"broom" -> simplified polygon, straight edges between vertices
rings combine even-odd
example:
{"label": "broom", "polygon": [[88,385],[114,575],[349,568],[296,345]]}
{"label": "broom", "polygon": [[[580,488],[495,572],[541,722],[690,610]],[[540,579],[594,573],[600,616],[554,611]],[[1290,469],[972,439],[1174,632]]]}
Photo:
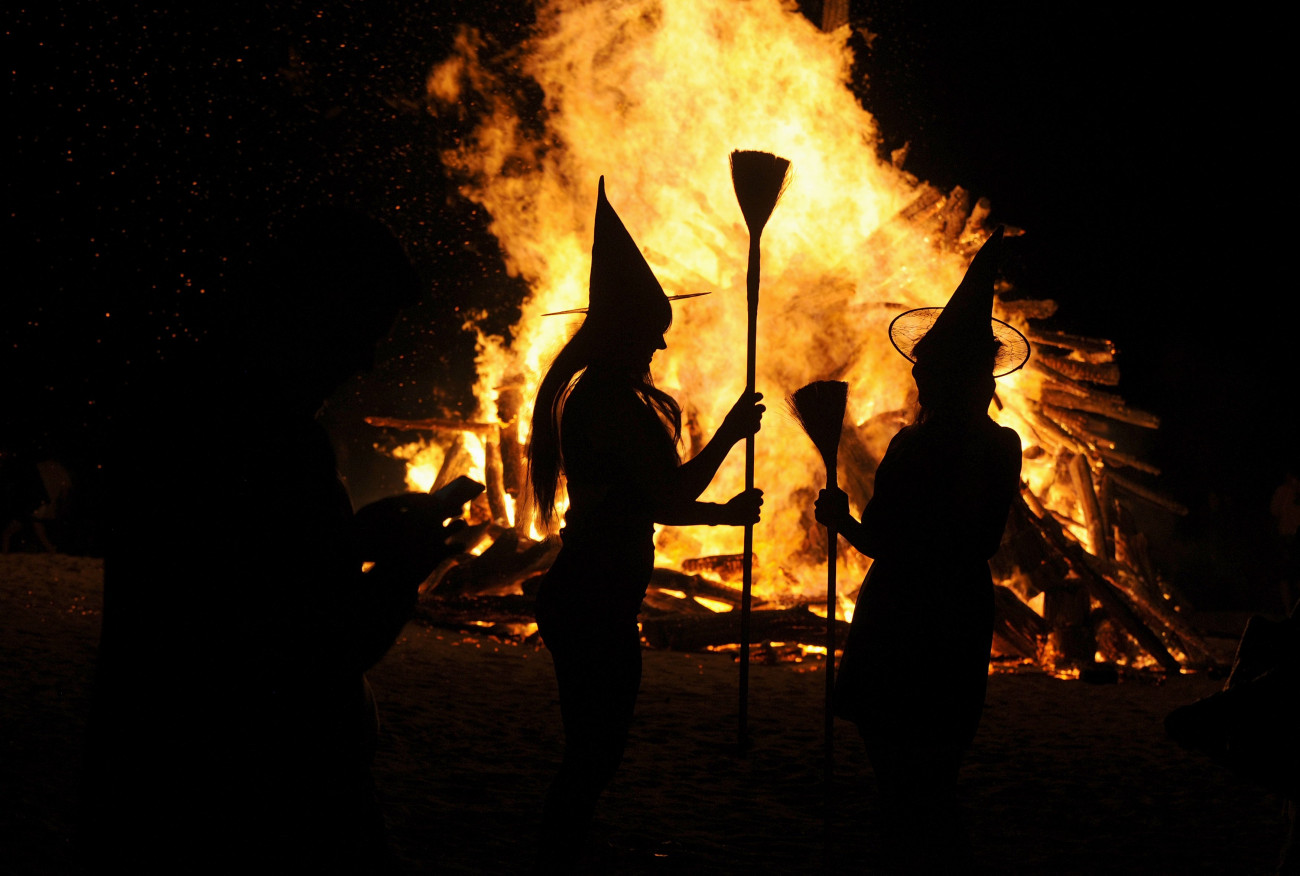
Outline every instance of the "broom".
{"label": "broom", "polygon": [[[787,409],[812,441],[822,458],[825,467],[827,489],[837,489],[837,456],[846,406],[848,386],[844,381],[816,381],[803,386],[787,398]],[[834,686],[835,654],[836,576],[837,532],[828,526],[827,537],[828,541],[827,598],[825,697],[825,771],[828,800],[833,776],[833,716],[832,705]]]}
{"label": "broom", "polygon": [[[733,151],[729,157],[734,189],[750,236],[747,272],[747,304],[748,320],[746,374],[746,388],[749,393],[755,391],[756,351],[756,326],[760,279],[760,241],[762,232],[788,182],[789,160],[768,153],[756,151]],[[753,543],[753,524],[747,524],[744,533],[740,657],[739,746],[742,752],[748,747],[747,717],[749,652]],[[754,488],[754,435],[746,438],[745,487],[747,491]]]}

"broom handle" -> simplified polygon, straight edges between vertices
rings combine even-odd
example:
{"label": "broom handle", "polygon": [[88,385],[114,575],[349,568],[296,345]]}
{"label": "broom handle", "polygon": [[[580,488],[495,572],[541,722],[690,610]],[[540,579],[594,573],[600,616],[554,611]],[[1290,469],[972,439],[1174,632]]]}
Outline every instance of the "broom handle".
{"label": "broom handle", "polygon": [[[748,731],[747,727],[751,604],[752,583],[753,523],[746,525],[744,531],[742,591],[740,635],[739,720],[738,741],[741,752],[748,747]],[[747,278],[747,323],[746,391],[752,393],[756,388],[756,329],[760,275],[760,233],[751,235],[748,255]],[[754,484],[755,436],[750,434],[746,439],[745,454],[745,491],[753,490]]]}
{"label": "broom handle", "polygon": [[[826,652],[824,727],[825,742],[824,759],[827,840],[829,845],[834,768],[833,721],[833,702],[835,671],[835,631],[837,600],[836,571],[837,557],[837,529],[828,526],[827,531],[828,546]],[[837,489],[836,463],[832,460],[827,469],[827,489]]]}

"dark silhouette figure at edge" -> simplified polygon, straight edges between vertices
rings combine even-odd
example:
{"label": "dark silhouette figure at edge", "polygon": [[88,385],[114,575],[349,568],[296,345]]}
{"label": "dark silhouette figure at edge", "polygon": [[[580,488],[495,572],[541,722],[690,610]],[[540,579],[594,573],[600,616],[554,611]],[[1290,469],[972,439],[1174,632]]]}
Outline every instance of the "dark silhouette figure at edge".
{"label": "dark silhouette figure at edge", "polygon": [[533,416],[529,475],[543,520],[553,521],[561,476],[569,498],[560,552],[539,588],[536,613],[540,634],[554,661],[564,729],[563,762],[545,798],[536,872],[570,873],[579,863],[599,795],[612,778],[622,757],[641,680],[642,658],[637,616],[654,567],[654,525],[743,525],[760,519],[761,490],[744,491],[723,505],[697,501],[733,445],[758,431],[763,410],[759,393],[745,393],[732,408],[717,432],[700,453],[683,464],[676,450],[682,420],[677,402],[651,382],[650,363],[673,319],[669,299],[606,197],[601,177],[596,208],[588,307],[581,326],[554,360],[540,386]]}
{"label": "dark silhouette figure at edge", "polygon": [[1181,746],[1203,754],[1270,793],[1279,795],[1284,801],[1289,832],[1281,844],[1276,873],[1280,876],[1300,875],[1300,717],[1300,603],[1296,603],[1287,617],[1275,621],[1262,615],[1251,616],[1243,632],[1229,676],[1221,691],[1172,711],[1165,719],[1166,732]]}
{"label": "dark silhouette figure at edge", "polygon": [[439,495],[408,494],[381,500],[354,513],[326,433],[315,417],[325,400],[347,377],[372,365],[375,346],[419,291],[418,279],[395,237],[383,225],[348,211],[328,209],[306,215],[262,247],[250,276],[230,288],[210,333],[185,360],[167,362],[118,402],[109,492],[115,502],[106,557],[103,625],[86,749],[78,854],[89,872],[166,873],[302,872],[387,873],[395,869],[370,771],[378,727],[376,706],[363,673],[385,654],[412,613],[419,584],[450,549],[444,542],[478,485],[466,481]]}
{"label": "dark silhouette figure at edge", "polygon": [[840,490],[822,490],[816,504],[817,521],[835,528],[853,547],[875,560],[860,591],[836,681],[834,707],[837,716],[857,723],[876,778],[882,809],[887,872],[964,873],[973,871],[955,797],[960,760],[973,739],[983,710],[993,626],[993,587],[988,561],[998,548],[1020,481],[1021,446],[1016,432],[996,424],[987,413],[995,391],[995,378],[1022,366],[1028,355],[1028,343],[1015,329],[991,318],[994,277],[1002,234],[1000,227],[980,249],[946,307],[910,310],[890,324],[891,341],[914,365],[920,412],[915,422],[895,434],[876,472],[874,491],[860,522],[851,516],[846,495]]}

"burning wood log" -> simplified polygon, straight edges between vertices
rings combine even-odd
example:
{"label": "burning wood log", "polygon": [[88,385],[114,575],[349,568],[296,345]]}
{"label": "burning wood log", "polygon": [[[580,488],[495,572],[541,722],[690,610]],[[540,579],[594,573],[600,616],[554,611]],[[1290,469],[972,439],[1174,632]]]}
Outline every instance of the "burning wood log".
{"label": "burning wood log", "polygon": [[967,227],[967,223],[971,210],[970,195],[964,188],[957,186],[950,192],[939,214],[940,234],[950,247],[956,248],[958,242]]}
{"label": "burning wood log", "polygon": [[1091,468],[1088,458],[1083,454],[1075,454],[1070,462],[1071,479],[1083,513],[1085,525],[1089,534],[1089,540],[1094,554],[1107,558],[1113,557],[1113,545],[1109,533],[1109,526],[1101,504],[1098,500],[1094,487]]}
{"label": "burning wood log", "polygon": [[[708,572],[717,575],[724,581],[732,581],[740,578],[743,570],[744,557],[740,554],[728,554],[693,558],[683,561],[682,570],[689,573],[697,573]],[[752,557],[751,562],[757,563],[757,557]]]}
{"label": "burning wood log", "polygon": [[1108,476],[1115,488],[1122,492],[1154,504],[1180,516],[1185,516],[1188,512],[1186,506],[1151,489],[1113,472],[1109,472]]}
{"label": "burning wood log", "polygon": [[1046,626],[1042,618],[1030,608],[1009,588],[1002,585],[995,585],[994,636],[1016,653],[1026,658],[1034,659],[1039,656],[1042,642],[1046,634]]}
{"label": "burning wood log", "polygon": [[1081,546],[1066,535],[1052,515],[1034,516],[1031,520],[1038,522],[1040,531],[1046,540],[1064,555],[1074,572],[1087,588],[1089,592],[1125,630],[1130,635],[1167,671],[1180,672],[1181,666],[1177,659],[1171,655],[1159,638],[1137,615],[1118,589],[1102,575],[1094,571],[1088,560],[1088,556]]}
{"label": "burning wood log", "polygon": [[1096,434],[1092,431],[1087,417],[1071,409],[1044,403],[1039,406],[1042,416],[1053,423],[1068,436],[1066,445],[1072,447],[1086,447],[1090,449],[1114,449],[1114,444],[1110,440]]}
{"label": "burning wood log", "polygon": [[1147,412],[1131,408],[1121,399],[1113,395],[1097,392],[1081,395],[1045,388],[1041,398],[1044,407],[1064,408],[1072,410],[1098,414],[1114,420],[1152,429],[1159,428],[1159,418]]}
{"label": "burning wood log", "polygon": [[[980,197],[976,202],[970,212],[960,236],[963,252],[973,256],[987,236],[985,231],[986,222],[992,211],[991,201],[984,197]],[[1007,227],[1008,232],[1013,230]]]}
{"label": "burning wood log", "polygon": [[714,615],[713,611],[691,598],[683,592],[653,588],[649,588],[643,601],[641,611],[643,618],[666,614],[681,617],[706,617]]}
{"label": "burning wood log", "polygon": [[1049,318],[1054,315],[1058,308],[1057,301],[1050,299],[1028,299],[1006,300],[999,298],[996,303],[997,308],[1006,316],[1040,320]]}
{"label": "burning wood log", "polygon": [[997,580],[1010,580],[1019,572],[1030,586],[1023,595],[1027,600],[1053,586],[1068,574],[1069,566],[1064,557],[1043,540],[1035,524],[1030,523],[1026,515],[1031,513],[1029,507],[1023,504],[1013,504],[1002,544],[990,564]]}
{"label": "burning wood log", "polygon": [[1085,361],[1094,362],[1112,362],[1116,352],[1113,341],[1070,334],[1058,331],[1030,328],[1025,334],[1028,339],[1036,345],[1050,346],[1070,350],[1084,357]]}
{"label": "burning wood log", "polygon": [[1035,370],[1051,378],[1066,381],[1079,381],[1110,386],[1118,385],[1120,378],[1120,368],[1115,362],[1085,362],[1041,353],[1036,359]]}
{"label": "burning wood log", "polygon": [[433,598],[455,598],[484,595],[505,595],[519,591],[524,580],[548,568],[560,550],[559,538],[552,538],[537,542],[521,539],[513,529],[498,527],[498,534],[492,544],[480,555],[471,560],[463,558],[437,585],[428,591]]}
{"label": "burning wood log", "polygon": [[[741,604],[741,593],[739,589],[698,576],[663,568],[655,568],[652,573],[650,587],[659,589],[679,591],[690,597],[699,597],[737,607]],[[752,604],[760,607],[766,604],[762,599],[752,598]]]}
{"label": "burning wood log", "polygon": [[[1112,449],[1104,448],[1099,448],[1099,454],[1103,461],[1109,465],[1132,468],[1157,477],[1161,472],[1159,468],[1135,457]],[[1103,477],[1110,478],[1109,472]]]}
{"label": "burning wood log", "polygon": [[517,384],[503,386],[498,390],[497,415],[503,425],[498,431],[498,452],[501,463],[501,476],[504,493],[515,498],[515,526],[520,535],[527,535],[532,515],[531,506],[525,508],[528,494],[527,475],[527,447],[520,441],[518,419],[523,409],[523,387]]}

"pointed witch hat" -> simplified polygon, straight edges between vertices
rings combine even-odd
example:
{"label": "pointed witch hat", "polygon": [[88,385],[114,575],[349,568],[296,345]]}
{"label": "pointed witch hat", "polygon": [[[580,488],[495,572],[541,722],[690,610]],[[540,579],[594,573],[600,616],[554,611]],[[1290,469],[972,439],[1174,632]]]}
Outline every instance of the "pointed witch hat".
{"label": "pointed witch hat", "polygon": [[977,252],[960,284],[944,307],[919,308],[902,313],[891,322],[889,332],[891,341],[901,354],[915,363],[919,354],[939,362],[946,367],[991,366],[994,378],[1004,376],[1021,368],[1029,358],[1030,350],[1029,342],[1017,329],[991,316],[998,258],[1004,231],[1000,225]]}
{"label": "pointed witch hat", "polygon": [[612,321],[630,320],[636,323],[667,321],[667,302],[709,294],[704,292],[667,296],[639,248],[606,197],[603,175],[599,183],[592,252],[588,307],[548,313],[544,316],[585,313],[591,318]]}

